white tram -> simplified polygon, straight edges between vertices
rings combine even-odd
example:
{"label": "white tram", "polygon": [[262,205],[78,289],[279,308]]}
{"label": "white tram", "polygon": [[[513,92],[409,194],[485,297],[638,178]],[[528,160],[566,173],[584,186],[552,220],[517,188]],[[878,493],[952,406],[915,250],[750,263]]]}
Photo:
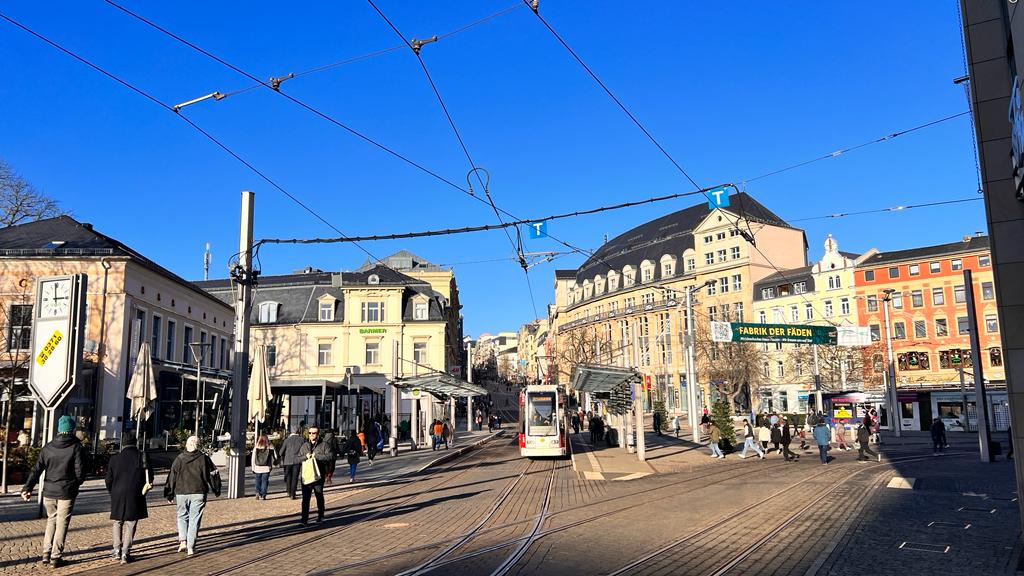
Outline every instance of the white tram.
{"label": "white tram", "polygon": [[563,389],[556,385],[530,385],[520,392],[519,403],[519,444],[521,455],[525,457],[565,457],[568,453],[565,414],[566,395]]}

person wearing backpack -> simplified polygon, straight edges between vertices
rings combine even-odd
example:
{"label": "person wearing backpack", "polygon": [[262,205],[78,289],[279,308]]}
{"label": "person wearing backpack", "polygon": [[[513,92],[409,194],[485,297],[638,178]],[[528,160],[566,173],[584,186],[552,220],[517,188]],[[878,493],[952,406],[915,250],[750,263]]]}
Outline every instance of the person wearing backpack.
{"label": "person wearing backpack", "polygon": [[110,494],[110,518],[113,522],[113,558],[124,565],[132,561],[130,553],[138,521],[148,517],[147,503],[145,495],[152,486],[153,475],[144,456],[134,444],[128,444],[117,454],[110,458],[105,478],[106,489]]}
{"label": "person wearing backpack", "polygon": [[255,485],[256,499],[266,500],[269,484],[269,477],[272,469],[278,462],[278,457],[276,451],[269,441],[266,435],[260,435],[254,446],[251,459],[251,466],[252,470],[255,475]]}
{"label": "person wearing backpack", "polygon": [[199,449],[200,439],[196,436],[190,436],[186,442],[186,450],[178,455],[172,464],[163,492],[169,502],[175,503],[177,511],[178,552],[186,551],[189,557],[193,554],[209,491],[219,497],[221,489],[219,471],[208,456]]}
{"label": "person wearing backpack", "polygon": [[352,430],[348,440],[345,445],[344,452],[349,465],[350,483],[354,483],[361,452],[362,445],[357,435],[355,430]]}

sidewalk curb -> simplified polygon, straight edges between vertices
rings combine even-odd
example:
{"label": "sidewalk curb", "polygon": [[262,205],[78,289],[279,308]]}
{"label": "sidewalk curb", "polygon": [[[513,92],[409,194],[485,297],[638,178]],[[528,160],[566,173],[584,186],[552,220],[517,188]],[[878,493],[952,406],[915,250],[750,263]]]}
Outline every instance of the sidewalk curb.
{"label": "sidewalk curb", "polygon": [[500,436],[504,436],[505,428],[482,438],[472,443],[445,454],[433,460],[429,461],[419,468],[402,477],[421,473],[426,470],[432,467],[446,462],[456,458],[470,451],[475,449],[491,440]]}

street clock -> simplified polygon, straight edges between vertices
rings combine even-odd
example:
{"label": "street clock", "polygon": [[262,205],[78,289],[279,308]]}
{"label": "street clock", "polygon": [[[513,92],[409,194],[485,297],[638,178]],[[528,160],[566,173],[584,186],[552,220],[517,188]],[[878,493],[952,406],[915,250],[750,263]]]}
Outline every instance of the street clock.
{"label": "street clock", "polygon": [[86,307],[85,301],[87,278],[85,274],[40,278],[36,283],[31,335],[32,345],[29,366],[29,385],[36,398],[47,408],[53,408],[60,404],[74,386],[81,361],[85,325]]}
{"label": "street clock", "polygon": [[40,281],[39,308],[39,318],[55,318],[68,316],[70,309],[72,286],[73,282],[70,277]]}

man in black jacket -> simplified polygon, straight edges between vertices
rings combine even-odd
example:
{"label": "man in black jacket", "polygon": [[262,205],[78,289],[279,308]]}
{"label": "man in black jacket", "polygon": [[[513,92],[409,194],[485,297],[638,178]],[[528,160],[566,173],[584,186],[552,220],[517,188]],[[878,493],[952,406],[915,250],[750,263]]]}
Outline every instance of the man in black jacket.
{"label": "man in black jacket", "polygon": [[306,441],[302,434],[302,427],[300,426],[295,428],[291,434],[287,436],[282,445],[281,452],[281,462],[284,472],[284,478],[287,493],[291,499],[295,499],[301,461],[299,453]]}
{"label": "man in black jacket", "polygon": [[322,522],[325,511],[325,505],[323,491],[325,480],[325,474],[332,462],[337,457],[334,448],[325,440],[320,438],[320,428],[312,425],[309,429],[309,440],[302,444],[299,451],[299,463],[309,458],[315,459],[321,477],[312,482],[307,483],[303,480],[302,489],[301,522],[303,526],[307,525],[309,515],[310,497],[315,494],[317,505],[316,523]]}
{"label": "man in black jacket", "polygon": [[22,498],[27,501],[31,499],[31,494],[41,475],[45,472],[45,476],[42,490],[43,504],[47,514],[47,521],[43,544],[42,563],[58,567],[63,564],[62,555],[74,505],[80,486],[84,480],[82,453],[80,442],[74,434],[76,424],[74,418],[65,414],[58,420],[58,436],[44,447],[21,493]]}

